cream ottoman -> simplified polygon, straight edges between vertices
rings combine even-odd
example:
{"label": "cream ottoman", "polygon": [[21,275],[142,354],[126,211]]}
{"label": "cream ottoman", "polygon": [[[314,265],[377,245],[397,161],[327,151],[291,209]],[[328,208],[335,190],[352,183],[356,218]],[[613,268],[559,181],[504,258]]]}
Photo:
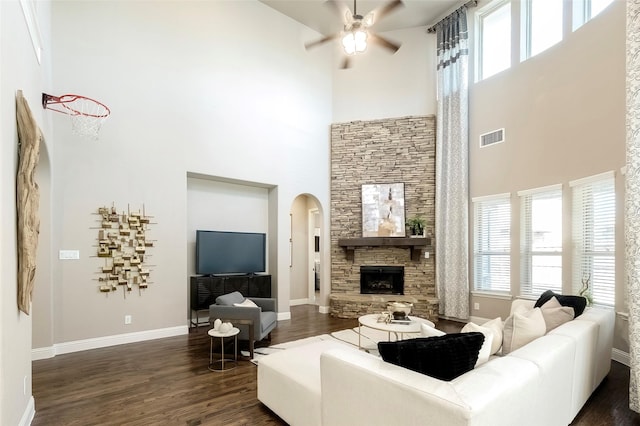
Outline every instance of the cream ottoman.
{"label": "cream ottoman", "polygon": [[335,340],[325,340],[296,347],[262,357],[258,360],[257,385],[257,395],[259,400],[285,421],[292,426],[313,425],[321,425],[321,393],[320,356],[322,352],[335,348],[347,348],[355,351],[359,350],[351,345]]}

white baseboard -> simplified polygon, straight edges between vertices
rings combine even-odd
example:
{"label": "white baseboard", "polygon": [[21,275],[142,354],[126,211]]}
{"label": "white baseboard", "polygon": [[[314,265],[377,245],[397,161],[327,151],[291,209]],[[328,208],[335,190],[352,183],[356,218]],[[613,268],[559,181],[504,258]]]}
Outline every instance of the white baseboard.
{"label": "white baseboard", "polygon": [[278,321],[289,320],[291,319],[291,312],[278,312],[277,315],[277,319]]}
{"label": "white baseboard", "polygon": [[612,360],[619,362],[628,367],[630,366],[630,354],[628,353],[615,348],[613,348],[612,351]]}
{"label": "white baseboard", "polygon": [[[289,306],[308,305],[312,305],[312,303],[308,300],[310,299],[297,299],[295,300],[290,300],[289,302]],[[318,305],[318,312],[322,314],[327,314],[331,312],[331,307],[329,306],[322,306]],[[291,315],[289,315],[289,319],[291,319]]]}
{"label": "white baseboard", "polygon": [[129,333],[74,341],[55,344],[51,347],[43,348],[37,348],[32,350],[32,361],[53,357],[59,354],[63,354],[118,345],[181,335],[188,334],[188,326],[178,326],[168,328]]}
{"label": "white baseboard", "polygon": [[44,359],[53,358],[56,354],[54,345],[50,347],[32,349],[32,361]]}
{"label": "white baseboard", "polygon": [[34,398],[35,397],[31,396],[23,414],[23,415],[18,424],[20,426],[27,426],[31,425],[35,415],[35,403]]}
{"label": "white baseboard", "polygon": [[480,325],[485,323],[490,320],[482,317],[472,316],[471,315],[468,321],[468,322],[472,322],[475,324]]}

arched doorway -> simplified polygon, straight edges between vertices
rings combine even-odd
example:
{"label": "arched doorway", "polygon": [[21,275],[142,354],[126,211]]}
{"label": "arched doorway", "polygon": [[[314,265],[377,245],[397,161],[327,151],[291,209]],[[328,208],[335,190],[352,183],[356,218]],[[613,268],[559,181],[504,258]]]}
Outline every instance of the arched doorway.
{"label": "arched doorway", "polygon": [[320,204],[314,196],[307,194],[301,194],[294,199],[290,212],[291,222],[290,247],[290,305],[312,304],[317,306],[320,301],[320,293],[322,282],[320,241],[322,241],[322,212]]}

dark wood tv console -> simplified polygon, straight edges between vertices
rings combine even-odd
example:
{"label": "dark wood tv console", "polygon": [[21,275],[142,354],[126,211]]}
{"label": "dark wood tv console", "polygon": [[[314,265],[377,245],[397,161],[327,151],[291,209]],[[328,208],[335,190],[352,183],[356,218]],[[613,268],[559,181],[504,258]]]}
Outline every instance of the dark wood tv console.
{"label": "dark wood tv console", "polygon": [[208,313],[209,305],[213,304],[218,296],[236,291],[240,292],[244,297],[260,297],[271,298],[271,275],[256,274],[254,275],[234,275],[190,276],[190,326],[195,327],[208,324],[208,315],[206,321],[200,320],[199,313],[205,311]]}

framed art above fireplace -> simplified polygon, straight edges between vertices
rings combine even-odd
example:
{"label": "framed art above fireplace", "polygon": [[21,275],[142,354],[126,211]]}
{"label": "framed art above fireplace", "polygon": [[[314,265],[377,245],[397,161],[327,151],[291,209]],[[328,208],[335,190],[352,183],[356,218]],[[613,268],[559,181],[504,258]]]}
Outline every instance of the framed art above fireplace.
{"label": "framed art above fireplace", "polygon": [[381,184],[366,184],[362,185],[362,237],[405,237],[405,214],[404,183],[385,183]]}

